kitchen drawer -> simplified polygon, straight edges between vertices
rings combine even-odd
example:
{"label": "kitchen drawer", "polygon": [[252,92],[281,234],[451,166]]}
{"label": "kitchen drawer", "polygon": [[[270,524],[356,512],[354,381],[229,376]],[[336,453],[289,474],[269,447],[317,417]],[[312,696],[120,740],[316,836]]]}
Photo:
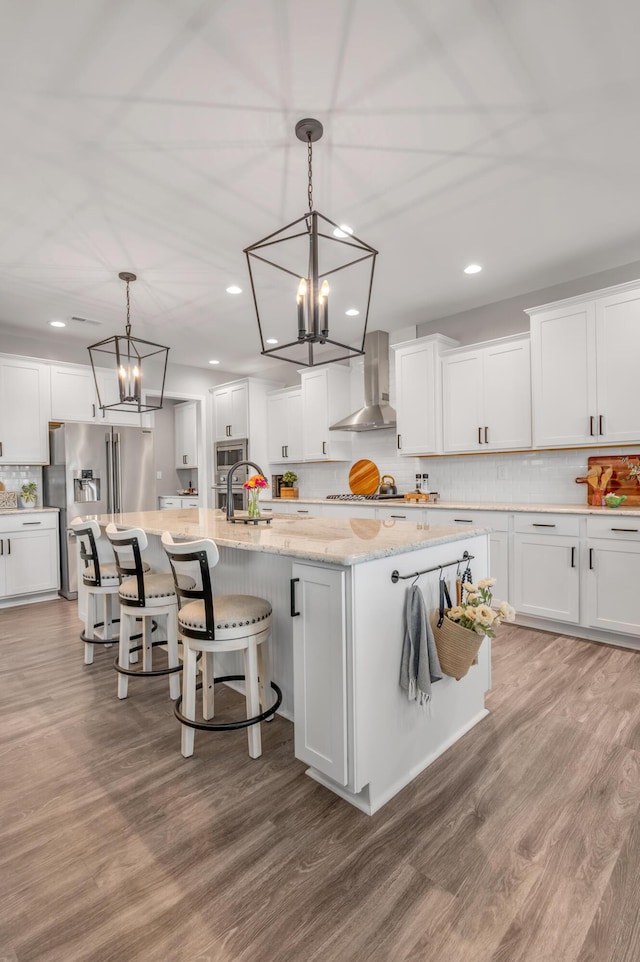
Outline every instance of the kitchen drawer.
{"label": "kitchen drawer", "polygon": [[580,532],[580,517],[573,515],[564,515],[518,513],[514,514],[514,532],[530,534],[534,533],[574,537],[578,537]]}
{"label": "kitchen drawer", "polygon": [[182,506],[182,499],[179,497],[167,497],[163,496],[159,498],[159,506],[160,510],[176,509],[180,509]]}
{"label": "kitchen drawer", "polygon": [[610,517],[587,517],[587,538],[599,538],[633,540],[640,540],[640,516],[624,517],[619,515]]}
{"label": "kitchen drawer", "polygon": [[200,504],[199,499],[195,498],[196,499],[190,498],[181,498],[181,504],[182,508],[199,508]]}
{"label": "kitchen drawer", "polygon": [[509,512],[504,511],[486,511],[443,508],[443,509],[429,506],[429,522],[434,525],[441,524],[455,524],[460,526],[489,528],[494,531],[508,531],[509,525]]}
{"label": "kitchen drawer", "polygon": [[24,531],[36,531],[46,529],[54,529],[58,527],[58,512],[36,513],[29,513],[16,509],[15,515],[8,515],[0,516],[0,533]]}

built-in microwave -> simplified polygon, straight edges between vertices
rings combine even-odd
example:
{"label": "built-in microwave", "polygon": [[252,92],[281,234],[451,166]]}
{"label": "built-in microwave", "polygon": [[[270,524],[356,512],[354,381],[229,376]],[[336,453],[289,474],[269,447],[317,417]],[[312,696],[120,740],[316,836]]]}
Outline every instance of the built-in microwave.
{"label": "built-in microwave", "polygon": [[[226,485],[229,469],[235,464],[241,461],[246,461],[248,457],[248,443],[245,438],[237,441],[219,442],[215,444],[215,486]],[[245,466],[234,473],[233,485],[242,485],[248,476],[248,468]]]}

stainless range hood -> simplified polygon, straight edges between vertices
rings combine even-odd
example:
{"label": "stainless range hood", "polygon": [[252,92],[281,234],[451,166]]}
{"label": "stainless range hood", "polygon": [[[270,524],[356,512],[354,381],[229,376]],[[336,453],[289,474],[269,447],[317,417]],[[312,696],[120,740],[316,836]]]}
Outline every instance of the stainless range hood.
{"label": "stainless range hood", "polygon": [[378,430],[396,427],[396,413],[389,403],[389,337],[386,331],[374,331],[366,335],[364,345],[365,352],[364,363],[364,388],[365,406],[331,426],[329,430],[341,430],[359,432]]}

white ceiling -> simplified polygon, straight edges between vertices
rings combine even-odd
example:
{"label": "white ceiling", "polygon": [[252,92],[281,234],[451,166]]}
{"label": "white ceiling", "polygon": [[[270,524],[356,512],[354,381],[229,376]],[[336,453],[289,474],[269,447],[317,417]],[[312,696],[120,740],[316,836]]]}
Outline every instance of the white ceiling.
{"label": "white ceiling", "polygon": [[[379,252],[369,326],[392,331],[640,258],[639,3],[627,0],[351,0],[4,0],[0,7],[0,346],[3,331],[40,339],[65,338],[74,348],[123,331],[125,290],[117,272],[133,270],[140,279],[131,288],[133,333],[170,345],[172,361],[204,367],[215,356],[227,372],[272,371],[273,361],[261,357],[243,248],[306,212],[306,147],[293,135],[296,120],[311,115],[324,123],[325,134],[314,150],[314,206],[334,221],[348,223]],[[461,269],[472,260],[485,266],[482,274],[466,277]],[[57,335],[47,325],[52,318],[69,322]],[[93,328],[70,320],[74,315],[102,322]],[[231,282],[244,288],[241,297],[225,294]]]}

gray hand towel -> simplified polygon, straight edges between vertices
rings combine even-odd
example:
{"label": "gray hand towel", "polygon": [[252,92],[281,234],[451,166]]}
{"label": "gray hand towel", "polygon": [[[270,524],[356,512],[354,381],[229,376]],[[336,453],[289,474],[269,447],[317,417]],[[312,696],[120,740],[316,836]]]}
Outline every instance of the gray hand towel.
{"label": "gray hand towel", "polygon": [[412,585],[407,592],[405,615],[405,630],[400,673],[400,687],[407,691],[409,700],[416,700],[423,708],[431,700],[431,683],[443,678],[432,630],[430,625],[422,592],[417,585]]}

